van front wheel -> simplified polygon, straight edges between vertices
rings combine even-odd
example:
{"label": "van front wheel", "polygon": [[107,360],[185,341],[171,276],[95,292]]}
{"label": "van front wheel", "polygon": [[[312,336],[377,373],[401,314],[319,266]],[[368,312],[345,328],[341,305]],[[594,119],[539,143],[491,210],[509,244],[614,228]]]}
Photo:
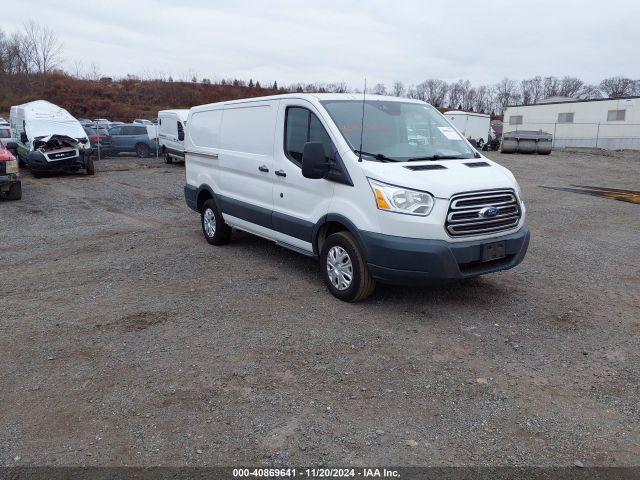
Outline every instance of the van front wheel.
{"label": "van front wheel", "polygon": [[370,273],[368,267],[355,239],[350,233],[343,231],[330,235],[323,244],[321,255],[321,270],[325,283],[332,294],[339,299],[348,302],[354,302],[362,300],[371,295],[375,288],[375,282]]}
{"label": "van front wheel", "polygon": [[203,234],[208,243],[212,245],[222,245],[228,243],[231,236],[231,229],[224,221],[223,217],[219,212],[213,199],[205,201],[201,210],[201,221]]}
{"label": "van front wheel", "polygon": [[85,167],[87,175],[91,175],[90,176],[95,174],[95,168],[93,159],[90,157],[86,157],[85,160]]}

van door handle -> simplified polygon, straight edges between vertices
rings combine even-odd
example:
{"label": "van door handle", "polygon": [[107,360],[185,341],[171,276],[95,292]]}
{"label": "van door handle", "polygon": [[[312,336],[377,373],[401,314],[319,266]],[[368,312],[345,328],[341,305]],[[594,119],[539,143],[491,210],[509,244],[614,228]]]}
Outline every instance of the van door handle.
{"label": "van door handle", "polygon": [[269,170],[266,165],[262,165],[258,167],[258,170],[262,172],[269,172]]}
{"label": "van door handle", "polygon": [[276,171],[275,172],[275,173],[277,176],[286,177],[286,172],[283,170],[278,170]]}

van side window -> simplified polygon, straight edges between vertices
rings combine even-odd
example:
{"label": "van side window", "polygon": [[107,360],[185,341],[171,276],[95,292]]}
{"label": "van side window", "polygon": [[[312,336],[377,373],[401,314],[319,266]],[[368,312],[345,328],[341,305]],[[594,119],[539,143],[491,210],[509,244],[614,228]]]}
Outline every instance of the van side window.
{"label": "van side window", "polygon": [[177,123],[177,128],[178,136],[183,136],[184,134],[184,129],[182,124],[179,120]]}
{"label": "van side window", "polygon": [[302,166],[302,155],[305,143],[310,142],[321,142],[324,147],[325,155],[329,161],[335,150],[335,148],[327,132],[316,115],[306,108],[298,107],[288,107],[286,111],[285,126],[285,140],[284,147],[287,157],[298,166]]}

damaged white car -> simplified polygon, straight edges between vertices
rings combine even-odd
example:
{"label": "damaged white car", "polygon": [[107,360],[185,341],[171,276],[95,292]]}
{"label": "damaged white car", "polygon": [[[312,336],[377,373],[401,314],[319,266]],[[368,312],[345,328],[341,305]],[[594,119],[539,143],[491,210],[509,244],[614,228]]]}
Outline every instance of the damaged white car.
{"label": "damaged white car", "polygon": [[67,111],[47,101],[39,100],[10,108],[10,123],[17,140],[19,161],[29,167],[34,176],[49,172],[75,171],[84,169],[88,175],[93,175],[95,170],[91,154],[91,145],[86,133],[78,121]]}

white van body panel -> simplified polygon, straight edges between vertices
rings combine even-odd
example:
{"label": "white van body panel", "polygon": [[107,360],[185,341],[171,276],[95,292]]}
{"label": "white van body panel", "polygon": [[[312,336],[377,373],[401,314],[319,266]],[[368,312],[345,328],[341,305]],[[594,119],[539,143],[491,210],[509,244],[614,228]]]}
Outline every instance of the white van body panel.
{"label": "white van body panel", "polygon": [[209,186],[215,193],[220,191],[219,182],[220,174],[219,161],[220,143],[219,136],[222,119],[224,104],[213,104],[191,110],[187,122],[190,127],[185,133],[185,150],[190,153],[185,156],[186,183],[198,187],[205,185]]}
{"label": "white van body panel", "polygon": [[[272,209],[274,133],[279,101],[262,101],[230,105],[225,105],[220,133],[220,143],[221,147],[217,164],[220,171],[220,180],[218,194],[231,201],[242,202],[267,211]],[[260,167],[268,168],[268,172],[261,171]]]}
{"label": "white van body panel", "polygon": [[176,109],[172,110],[163,110],[158,112],[158,116],[157,135],[160,149],[164,152],[176,158],[183,159],[185,150],[184,141],[179,139],[179,127],[184,131],[189,112],[189,109]]}
{"label": "white van body panel", "polygon": [[488,141],[488,137],[490,130],[490,115],[471,112],[457,111],[449,111],[444,113],[445,118],[450,121],[463,136],[465,138],[473,140],[477,142],[481,140],[484,144]]}

